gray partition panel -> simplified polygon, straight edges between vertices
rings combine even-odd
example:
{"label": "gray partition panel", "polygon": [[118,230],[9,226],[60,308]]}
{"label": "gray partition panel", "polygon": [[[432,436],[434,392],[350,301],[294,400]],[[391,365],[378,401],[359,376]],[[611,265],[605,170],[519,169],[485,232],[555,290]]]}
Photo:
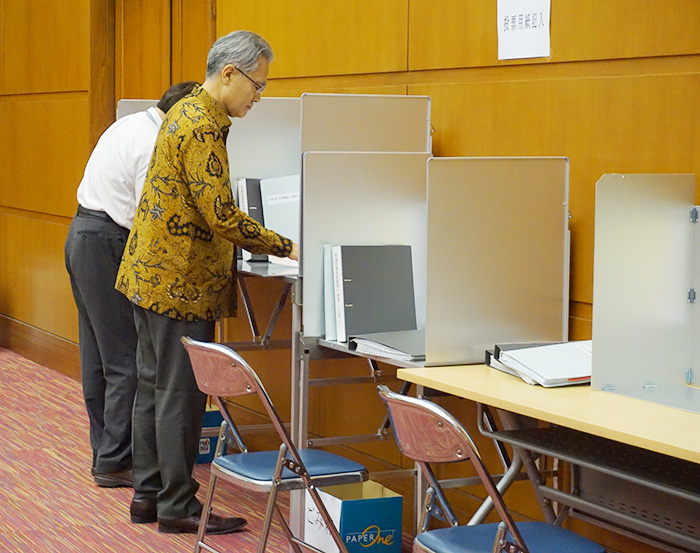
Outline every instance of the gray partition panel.
{"label": "gray partition panel", "polygon": [[[687,371],[693,364],[693,354],[697,355],[698,339],[693,333],[693,318],[697,318],[697,307],[688,302],[688,292],[693,286],[695,236],[698,224],[691,224],[690,216],[695,196],[695,175],[651,174],[612,174],[601,177],[596,187],[596,204],[593,313],[593,363],[592,388],[607,389],[665,404],[672,404],[671,397],[678,397],[678,407],[700,406],[696,392],[688,403],[689,393],[684,385]],[[663,391],[668,386],[675,388],[675,392]]]}
{"label": "gray partition panel", "polygon": [[423,96],[324,94],[305,94],[300,98],[262,98],[245,117],[233,119],[227,144],[232,179],[247,177],[262,178],[299,174],[302,153],[308,151],[355,151],[430,152],[430,98]]}
{"label": "gray partition panel", "polygon": [[412,248],[417,318],[419,328],[424,328],[426,275],[423,261],[426,256],[426,162],[430,155],[426,153],[312,152],[303,155],[302,224],[302,256],[300,270],[303,277],[303,326],[305,336],[322,336],[324,331],[323,310],[323,245],[347,243],[362,244],[410,244]]}
{"label": "gray partition panel", "polygon": [[567,339],[568,301],[568,160],[564,158],[431,158],[428,163],[428,261],[426,323],[426,365],[484,362],[484,350],[500,342],[558,341]]}
{"label": "gray partition panel", "polygon": [[302,103],[302,151],[366,151],[403,152],[431,152],[430,125],[430,98],[425,96],[365,95],[333,94],[303,94],[301,99]]}
{"label": "gray partition panel", "polygon": [[263,97],[248,113],[244,118],[233,118],[227,141],[231,181],[240,178],[268,178],[300,174],[301,166],[301,141],[300,116],[301,102],[299,98],[267,98]]}
{"label": "gray partition panel", "polygon": [[[301,166],[301,98],[263,98],[248,113],[244,118],[233,118],[227,141],[231,179],[234,181],[239,178],[269,178],[290,175],[300,174]],[[157,104],[158,100],[122,99],[117,103],[117,118],[146,109]]]}
{"label": "gray partition panel", "polygon": [[157,106],[158,100],[140,99],[122,99],[117,102],[116,118],[118,119],[126,115],[146,110],[150,107]]}

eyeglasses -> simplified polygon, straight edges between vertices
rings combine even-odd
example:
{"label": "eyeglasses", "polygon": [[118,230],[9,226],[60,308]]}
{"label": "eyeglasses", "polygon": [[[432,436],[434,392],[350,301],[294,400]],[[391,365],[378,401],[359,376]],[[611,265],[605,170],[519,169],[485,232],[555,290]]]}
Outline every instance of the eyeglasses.
{"label": "eyeglasses", "polygon": [[237,67],[236,66],[236,70],[249,80],[254,86],[258,94],[262,94],[266,88],[266,84],[262,84],[256,81],[249,76],[244,72]]}

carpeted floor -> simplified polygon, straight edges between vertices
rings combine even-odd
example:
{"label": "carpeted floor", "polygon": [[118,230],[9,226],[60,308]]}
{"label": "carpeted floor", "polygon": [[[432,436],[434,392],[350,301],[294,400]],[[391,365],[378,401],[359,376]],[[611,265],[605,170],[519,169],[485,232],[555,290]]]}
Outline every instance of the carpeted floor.
{"label": "carpeted floor", "polygon": [[[165,552],[169,553],[193,551],[194,535],[159,534],[156,524],[130,524],[128,508],[133,494],[132,490],[123,488],[105,489],[95,485],[90,475],[91,456],[88,439],[88,426],[79,383],[54,371],[36,364],[8,350],[0,348],[0,443],[4,444],[0,451],[0,551],[65,553],[88,552],[100,553]],[[209,542],[224,551],[240,553],[255,552],[261,527],[265,496],[245,492],[223,484],[217,487],[213,512],[243,516],[249,521],[246,531],[229,535],[208,537]],[[289,549],[281,530],[273,527],[267,551],[271,553],[286,553]],[[201,499],[208,479],[208,465],[196,465],[195,476],[201,485],[199,494]]]}

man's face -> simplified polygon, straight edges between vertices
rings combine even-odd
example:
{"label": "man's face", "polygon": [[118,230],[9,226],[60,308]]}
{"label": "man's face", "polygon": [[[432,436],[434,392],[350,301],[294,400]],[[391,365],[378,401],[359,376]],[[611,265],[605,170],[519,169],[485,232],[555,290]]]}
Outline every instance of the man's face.
{"label": "man's face", "polygon": [[265,85],[267,81],[269,63],[266,58],[260,56],[257,69],[243,73],[232,66],[228,66],[224,69],[225,81],[224,94],[222,99],[224,107],[230,117],[244,117],[253,106],[255,102],[259,101],[261,97],[257,87],[252,81],[260,85]]}

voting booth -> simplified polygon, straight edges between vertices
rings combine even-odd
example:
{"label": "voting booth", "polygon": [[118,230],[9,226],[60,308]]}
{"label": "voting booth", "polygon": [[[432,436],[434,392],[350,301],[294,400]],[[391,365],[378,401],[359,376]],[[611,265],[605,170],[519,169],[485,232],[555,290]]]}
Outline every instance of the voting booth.
{"label": "voting booth", "polygon": [[700,235],[695,197],[695,176],[688,174],[609,174],[601,176],[596,189],[593,314],[593,354],[592,387],[695,412],[700,412],[700,389],[696,388],[700,365],[700,317],[696,297],[700,284]]}
{"label": "voting booth", "polygon": [[562,157],[442,158],[416,153],[307,152],[304,156],[303,235],[304,335],[323,336],[323,270],[322,249],[324,244],[409,244],[412,248],[417,327],[424,330],[425,365],[483,363],[484,351],[498,343],[567,340],[568,328],[569,239],[568,222],[568,160]]}

